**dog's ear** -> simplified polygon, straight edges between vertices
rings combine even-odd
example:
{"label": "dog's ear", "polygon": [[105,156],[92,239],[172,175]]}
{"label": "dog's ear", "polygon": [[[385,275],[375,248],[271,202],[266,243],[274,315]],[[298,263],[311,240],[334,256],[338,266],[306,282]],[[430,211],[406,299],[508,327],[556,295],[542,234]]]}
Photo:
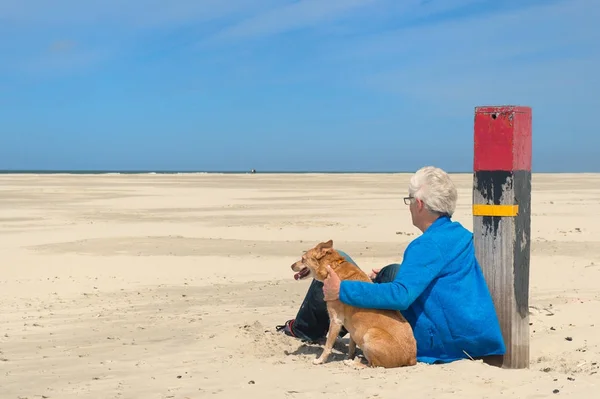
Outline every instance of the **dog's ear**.
{"label": "dog's ear", "polygon": [[333,241],[330,239],[329,241],[322,243],[321,244],[321,248],[332,248],[333,246]]}
{"label": "dog's ear", "polygon": [[333,252],[333,248],[331,247],[321,247],[319,253],[318,259],[320,259],[324,257],[324,256]]}
{"label": "dog's ear", "polygon": [[316,245],[315,249],[320,250],[322,250],[328,248],[332,248],[333,246],[333,242],[330,238],[330,240],[326,242],[320,242],[320,243]]}

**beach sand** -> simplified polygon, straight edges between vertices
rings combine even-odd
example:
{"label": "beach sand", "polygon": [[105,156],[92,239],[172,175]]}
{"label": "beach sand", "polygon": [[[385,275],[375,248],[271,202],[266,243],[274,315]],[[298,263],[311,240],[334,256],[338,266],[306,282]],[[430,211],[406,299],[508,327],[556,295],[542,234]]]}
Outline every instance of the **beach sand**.
{"label": "beach sand", "polygon": [[[0,183],[0,399],[69,398],[401,398],[544,398],[548,397],[599,398],[600,381],[600,174],[533,175],[530,310],[531,361],[529,370],[505,370],[468,360],[445,365],[423,365],[399,369],[351,369],[341,362],[347,339],[339,341],[335,355],[325,365],[311,365],[322,349],[276,333],[274,326],[294,317],[310,282],[294,280],[290,265],[317,242],[333,239],[335,247],[349,253],[365,271],[400,261],[407,244],[419,234],[404,203],[409,174],[370,175],[230,175],[1,175]],[[456,219],[472,230],[471,203],[472,175],[452,175],[460,191]]]}

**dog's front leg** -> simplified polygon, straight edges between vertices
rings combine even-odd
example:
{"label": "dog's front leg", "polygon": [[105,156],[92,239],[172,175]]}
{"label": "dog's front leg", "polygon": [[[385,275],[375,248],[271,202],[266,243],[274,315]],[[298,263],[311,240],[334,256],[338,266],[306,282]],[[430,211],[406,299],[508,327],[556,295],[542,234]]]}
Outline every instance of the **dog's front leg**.
{"label": "dog's front leg", "polygon": [[328,334],[325,346],[323,351],[319,358],[313,360],[313,364],[318,365],[316,364],[321,364],[325,362],[331,353],[333,346],[340,331],[343,323],[339,323],[335,318],[331,318]]}

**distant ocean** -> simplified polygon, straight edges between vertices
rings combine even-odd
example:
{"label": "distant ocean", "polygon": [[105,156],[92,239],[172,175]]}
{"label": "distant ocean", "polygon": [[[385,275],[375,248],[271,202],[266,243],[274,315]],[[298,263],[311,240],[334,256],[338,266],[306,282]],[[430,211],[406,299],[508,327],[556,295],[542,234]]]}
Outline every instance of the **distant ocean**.
{"label": "distant ocean", "polygon": [[[202,171],[182,170],[178,171],[174,170],[0,170],[0,174],[62,174],[85,175],[114,174],[250,174],[254,173],[259,174],[382,174],[405,173],[414,173],[414,171],[257,171],[250,170],[246,171]],[[453,173],[472,173],[470,172],[450,172]]]}

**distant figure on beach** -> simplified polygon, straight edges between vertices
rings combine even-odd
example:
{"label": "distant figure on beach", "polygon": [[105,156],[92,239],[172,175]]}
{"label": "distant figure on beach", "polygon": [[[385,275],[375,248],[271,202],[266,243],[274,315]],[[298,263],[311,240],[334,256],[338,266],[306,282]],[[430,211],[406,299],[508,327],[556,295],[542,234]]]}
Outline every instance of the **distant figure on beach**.
{"label": "distant figure on beach", "polygon": [[256,170],[255,169],[251,169],[250,173],[254,174],[255,172],[256,174]]}
{"label": "distant figure on beach", "polygon": [[[423,232],[406,247],[401,264],[391,264],[379,269],[373,269],[370,276],[374,283],[358,281],[341,281],[335,272],[330,273],[323,283],[313,280],[296,317],[277,327],[278,331],[302,340],[316,341],[326,336],[330,324],[325,301],[338,299],[344,303],[356,307],[378,309],[392,309],[400,311],[412,326],[417,343],[417,361],[425,363],[445,363],[468,358],[479,358],[505,354],[505,345],[491,295],[475,255],[472,233],[451,218],[456,208],[457,191],[447,172],[435,167],[425,167],[420,169],[411,177],[404,203],[409,207],[413,225]],[[355,263],[348,255],[338,250],[348,261]],[[343,328],[340,337],[348,333]]]}

